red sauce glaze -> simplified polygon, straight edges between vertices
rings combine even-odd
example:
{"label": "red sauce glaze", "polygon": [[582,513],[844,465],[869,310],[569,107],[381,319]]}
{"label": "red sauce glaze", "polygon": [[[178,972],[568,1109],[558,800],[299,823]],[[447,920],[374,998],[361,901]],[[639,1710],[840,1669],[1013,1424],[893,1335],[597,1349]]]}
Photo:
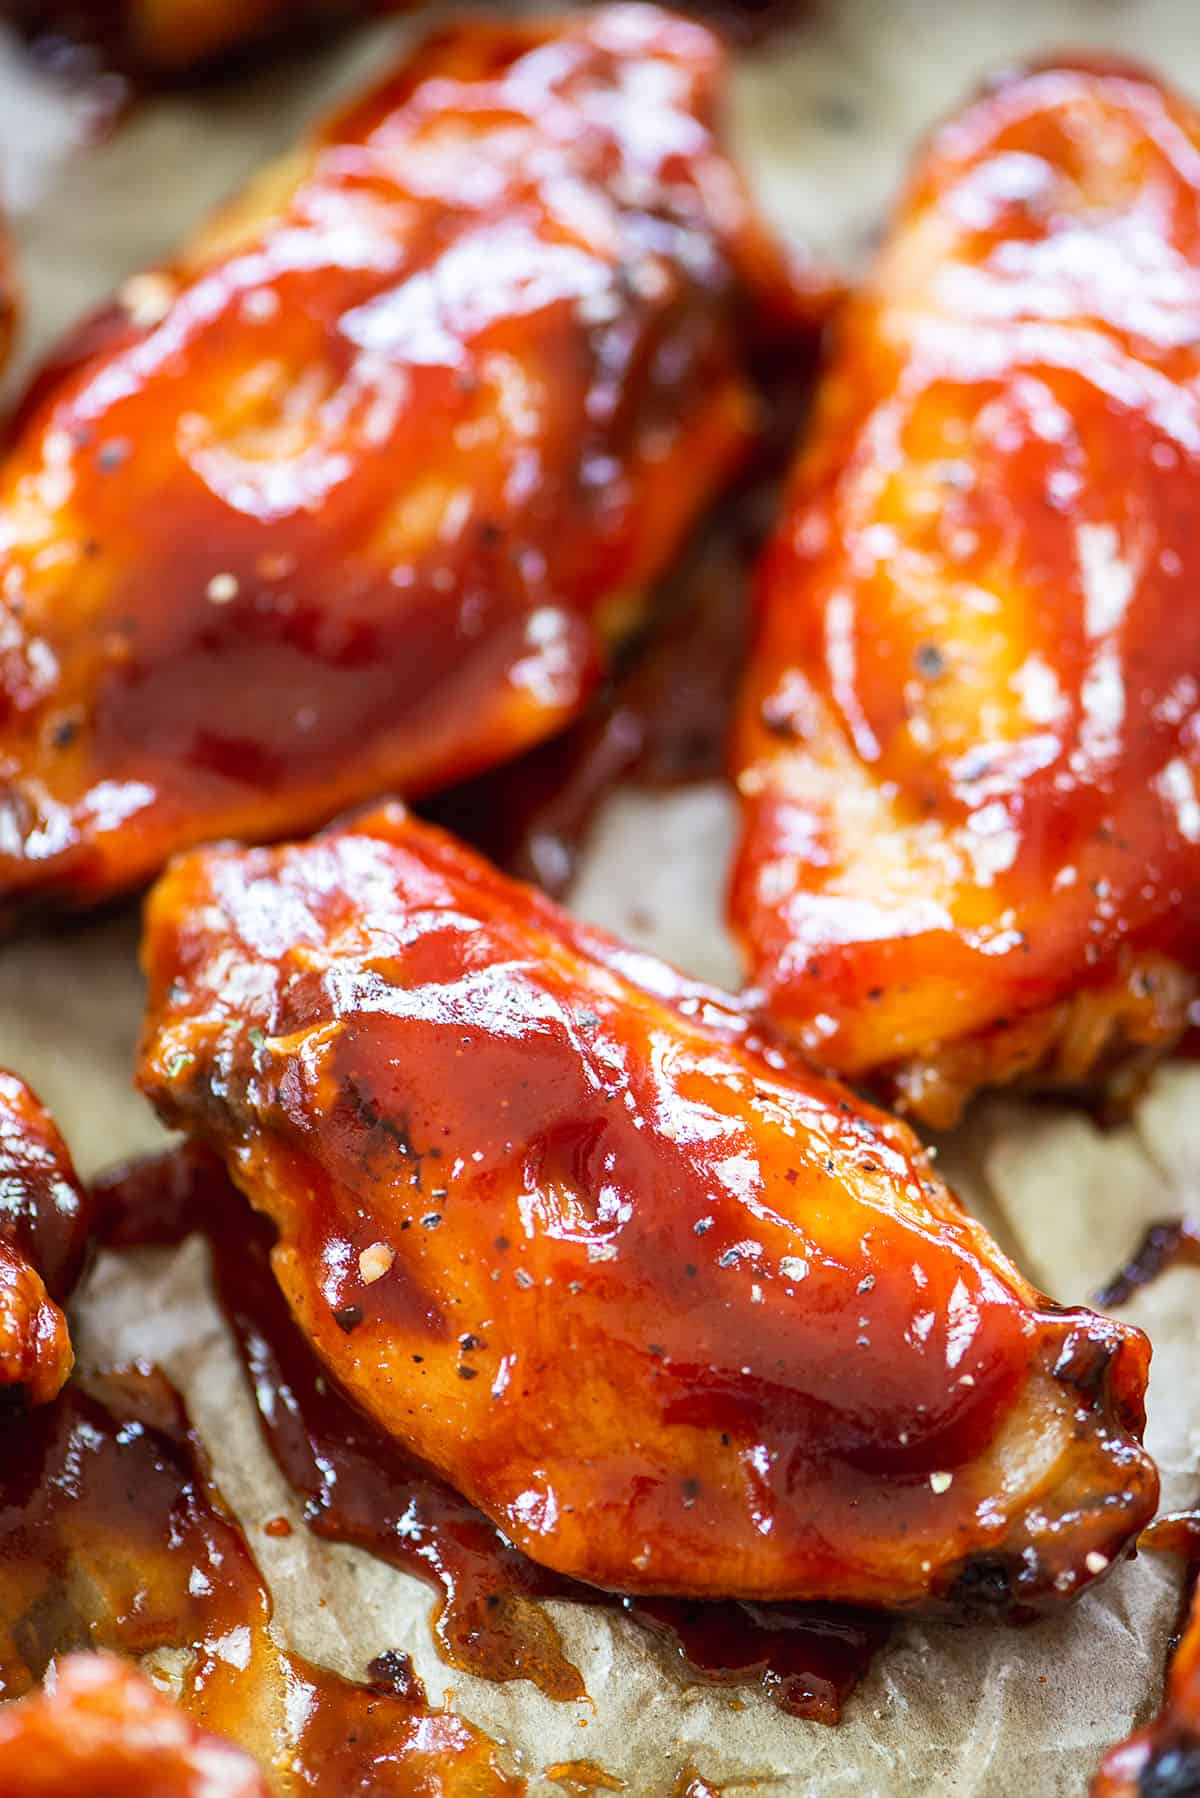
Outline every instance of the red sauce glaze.
{"label": "red sauce glaze", "polygon": [[675,1596],[810,1599],[925,1609],[1018,1608],[1062,1599],[1115,1557],[1154,1509],[1157,1480],[1137,1445],[1148,1347],[1139,1332],[1086,1312],[1048,1308],[936,1179],[915,1136],[751,1032],[736,1005],[585,927],[394,806],[310,842],[273,851],[211,850],[178,860],[150,898],[144,952],[151,997],[139,1079],[167,1121],[212,1144],[280,1232],[273,1269],[315,1351],[380,1426],[464,1493],[533,1559],[594,1585]]}
{"label": "red sauce glaze", "polygon": [[[102,1239],[113,1247],[174,1242],[197,1230],[210,1242],[217,1295],[236,1340],[267,1442],[284,1476],[306,1500],[307,1525],[324,1539],[351,1543],[433,1583],[441,1593],[432,1624],[439,1651],[451,1665],[492,1680],[525,1677],[553,1699],[570,1700],[584,1695],[579,1673],[565,1657],[553,1621],[532,1599],[548,1597],[623,1605],[624,1600],[553,1573],[517,1551],[478,1510],[410,1457],[338,1389],[298,1330],[269,1267],[273,1230],[250,1210],[214,1156],[192,1145],[102,1175],[95,1187]],[[879,1614],[835,1608],[643,1601],[626,1607],[627,1614],[670,1643],[688,1680],[759,1684],[782,1710],[807,1720],[835,1723],[889,1629]]]}
{"label": "red sauce glaze", "polygon": [[15,1076],[0,1070],[0,1395],[11,1401],[41,1403],[55,1396],[72,1370],[73,1354],[62,1306],[81,1274],[89,1236],[92,1209],[54,1122],[27,1086]]}
{"label": "red sauce glaze", "polygon": [[616,6],[541,25],[474,23],[442,32],[248,190],[170,268],[137,278],[61,352],[21,405],[0,470],[0,900],[89,902],[146,880],[175,848],[218,835],[261,838],[311,826],[350,801],[383,791],[426,792],[517,753],[575,718],[693,524],[740,466],[758,427],[745,343],[811,333],[824,304],[762,232],[717,136],[723,53],[706,29],[646,6]]}
{"label": "red sauce glaze", "polygon": [[[501,1771],[493,1742],[449,1713],[429,1710],[418,1683],[407,1678],[400,1692],[386,1682],[358,1686],[277,1646],[270,1633],[271,1601],[244,1538],[214,1492],[178,1397],[160,1374],[134,1368],[72,1381],[54,1404],[41,1407],[7,1432],[0,1474],[0,1698],[29,1692],[55,1656],[87,1645],[136,1657],[169,1648],[190,1650],[179,1702],[196,1723],[231,1739],[259,1761],[277,1798],[295,1798],[314,1790],[405,1798],[436,1791],[448,1798],[515,1798],[525,1787]],[[161,1788],[131,1779],[129,1798]],[[62,1744],[64,1782],[72,1772],[72,1749]]]}
{"label": "red sauce glaze", "polygon": [[1200,483],[1200,114],[1138,70],[1101,63],[1045,68],[1004,78],[932,136],[874,272],[846,311],[784,520],[760,567],[756,641],[733,750],[746,819],[732,893],[732,914],[769,1012],[825,1066],[874,1081],[934,1123],[949,1123],[976,1087],[1021,1077],[1072,1086],[1103,1077],[1126,1056],[1163,1052],[1182,1032],[1200,972],[1200,612],[1189,602],[1198,559],[1194,518]]}

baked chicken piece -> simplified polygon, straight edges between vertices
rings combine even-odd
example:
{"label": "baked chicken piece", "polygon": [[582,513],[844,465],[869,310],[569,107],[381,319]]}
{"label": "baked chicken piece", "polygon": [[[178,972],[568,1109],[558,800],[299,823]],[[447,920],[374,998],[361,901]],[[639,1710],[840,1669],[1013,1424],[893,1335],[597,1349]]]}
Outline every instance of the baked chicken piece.
{"label": "baked chicken piece", "polygon": [[610,646],[642,616],[650,586],[744,453],[757,423],[743,352],[749,329],[796,329],[805,299],[756,221],[714,133],[723,57],[707,30],[646,6],[591,10],[554,25],[472,23],[443,32],[258,182],[169,269],[136,278],[33,385],[0,470],[0,911],[49,896],[77,905],[144,882],[176,848],[219,835],[261,838],[310,827],[351,800],[390,789],[415,794],[511,755],[570,720],[592,688]]}
{"label": "baked chicken piece", "polygon": [[56,1664],[52,1686],[0,1708],[0,1788],[7,1798],[268,1798],[268,1789],[253,1762],[237,1748],[198,1726],[133,1667],[112,1656],[82,1653],[66,1657]]}
{"label": "baked chicken piece", "polygon": [[151,990],[139,1079],[165,1120],[217,1149],[246,1195],[276,1223],[275,1273],[301,1326],[344,1389],[395,1437],[458,1488],[531,1558],[596,1585],[641,1593],[841,1600],[893,1607],[1022,1609],[1074,1595],[1110,1565],[1153,1511],[1158,1480],[1139,1444],[1149,1345],[1134,1328],[1042,1301],[938,1180],[913,1134],[756,1036],[735,1003],[604,937],[393,804],[307,843],[255,851],[220,846],[177,859],[148,900],[144,959]]}
{"label": "baked chicken piece", "polygon": [[0,1070],[0,1396],[20,1392],[31,1404],[46,1402],[58,1393],[73,1367],[73,1353],[62,1305],[82,1272],[90,1225],[91,1203],[76,1174],[68,1152],[50,1116],[20,1079]]}
{"label": "baked chicken piece", "polygon": [[1170,1048],[1185,1026],[1200,972],[1200,616],[1190,594],[1200,568],[1192,522],[1200,490],[1200,114],[1137,69],[1105,65],[1047,67],[1004,78],[932,137],[871,278],[846,313],[784,521],[761,564],[756,642],[732,749],[745,818],[731,911],[769,1013],[822,1065],[873,1085],[937,1126],[951,1123],[976,1087],[1020,1079],[1079,1088]]}
{"label": "baked chicken piece", "polygon": [[1200,1790],[1200,1590],[1193,1598],[1189,1619],[1170,1666],[1163,1709],[1157,1718],[1107,1754],[1092,1786],[1092,1798],[1193,1798]]}

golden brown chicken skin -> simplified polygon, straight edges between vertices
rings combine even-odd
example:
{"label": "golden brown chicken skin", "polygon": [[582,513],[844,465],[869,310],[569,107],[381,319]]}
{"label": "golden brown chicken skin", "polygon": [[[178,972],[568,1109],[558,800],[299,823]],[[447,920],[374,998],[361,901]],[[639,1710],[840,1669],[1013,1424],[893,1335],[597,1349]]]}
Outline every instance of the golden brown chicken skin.
{"label": "golden brown chicken skin", "polygon": [[52,1119],[26,1085],[13,1075],[0,1071],[0,1397],[20,1395],[32,1403],[45,1403],[57,1394],[72,1369],[73,1355],[66,1319],[60,1308],[82,1272],[92,1208]]}
{"label": "golden brown chicken skin", "polygon": [[391,789],[413,794],[506,758],[574,715],[688,528],[740,460],[756,424],[742,343],[754,309],[781,330],[805,302],[754,221],[714,132],[723,57],[708,31],[649,7],[616,7],[550,25],[467,25],[441,34],[250,189],[173,267],[127,283],[121,304],[83,330],[32,388],[0,472],[0,909],[45,897],[81,904],[146,880],[175,848],[216,835],[262,838],[310,826],[352,799]]}
{"label": "golden brown chicken skin", "polygon": [[1200,974],[1200,612],[1194,604],[1200,462],[1200,114],[1137,70],[1104,65],[1047,67],[1002,80],[932,137],[875,270],[846,314],[784,520],[760,567],[756,644],[732,750],[745,816],[731,913],[770,1012],[821,1064],[877,1085],[935,1124],[951,1123],[974,1088],[1022,1077],[1077,1087],[1170,1046],[1184,1027]]}
{"label": "golden brown chicken skin", "polygon": [[7,1798],[268,1798],[268,1789],[254,1763],[237,1748],[195,1724],[139,1672],[112,1656],[83,1653],[67,1656],[56,1664],[52,1688],[0,1707],[0,1789]]}
{"label": "golden brown chicken skin", "polygon": [[651,1593],[846,1600],[893,1606],[1019,1608],[1071,1596],[1110,1565],[1154,1508],[1157,1476],[1138,1444],[1149,1345],[1136,1329],[1042,1301],[936,1178],[913,1134],[752,1034],[734,1002],[589,929],[393,805],[307,843],[263,851],[216,848],[178,859],[150,896],[144,952],[151,998],[139,1078],[163,1117],[218,1149],[243,1190],[278,1226],[274,1270],[300,1324],[346,1391],[406,1446],[453,1483],[533,1559],[597,1585]]}
{"label": "golden brown chicken skin", "polygon": [[1170,1666],[1163,1709],[1153,1721],[1107,1754],[1091,1787],[1092,1798],[1194,1798],[1200,1791],[1200,1592],[1193,1598],[1190,1616]]}

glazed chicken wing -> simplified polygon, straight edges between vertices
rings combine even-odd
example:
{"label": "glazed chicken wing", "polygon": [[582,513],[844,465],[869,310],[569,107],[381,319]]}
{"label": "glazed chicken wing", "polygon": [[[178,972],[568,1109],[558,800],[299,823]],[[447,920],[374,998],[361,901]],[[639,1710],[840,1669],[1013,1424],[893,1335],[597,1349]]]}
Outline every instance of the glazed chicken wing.
{"label": "glazed chicken wing", "polygon": [[757,417],[741,345],[755,307],[765,329],[790,328],[804,300],[753,219],[714,134],[722,56],[708,31],[650,8],[618,6],[549,26],[472,24],[443,33],[252,187],[172,268],[135,278],[32,388],[0,472],[0,911],[48,896],[79,904],[143,882],[175,848],[218,835],[260,838],[308,827],[358,795],[422,791],[502,759],[559,727],[580,708],[611,646],[642,614],[649,586],[745,451]]}
{"label": "glazed chicken wing", "polygon": [[7,1798],[268,1798],[268,1789],[253,1762],[238,1749],[198,1726],[132,1667],[109,1655],[75,1654],[58,1662],[52,1687],[0,1708],[0,1789]]}
{"label": "glazed chicken wing", "polygon": [[219,1150],[242,1189],[277,1225],[274,1270],[300,1324],[343,1387],[391,1434],[455,1485],[532,1558],[596,1585],[649,1593],[847,1600],[894,1606],[1023,1608],[1074,1594],[1109,1566],[1154,1508],[1157,1478],[1139,1446],[1148,1344],[1133,1328],[1042,1301],[935,1177],[914,1135],[753,1035],[734,1003],[587,928],[394,805],[307,843],[268,850],[208,849],[177,860],[150,897],[144,953],[151,1000],[139,1077],[164,1118]]}
{"label": "glazed chicken wing", "polygon": [[1072,1087],[1098,1081],[1171,1045],[1185,1025],[1200,970],[1200,609],[1193,603],[1200,476],[1200,114],[1136,69],[1052,66],[1003,80],[933,136],[873,275],[847,313],[785,519],[761,566],[757,639],[732,753],[745,810],[732,913],[771,1014],[824,1066],[871,1081],[935,1124],[951,1123],[973,1088],[1023,1077]]}
{"label": "glazed chicken wing", "polygon": [[73,1356],[66,1320],[60,1308],[82,1271],[90,1223],[90,1202],[53,1121],[28,1088],[17,1077],[0,1071],[0,1394],[19,1391],[33,1404],[53,1399],[71,1371]]}

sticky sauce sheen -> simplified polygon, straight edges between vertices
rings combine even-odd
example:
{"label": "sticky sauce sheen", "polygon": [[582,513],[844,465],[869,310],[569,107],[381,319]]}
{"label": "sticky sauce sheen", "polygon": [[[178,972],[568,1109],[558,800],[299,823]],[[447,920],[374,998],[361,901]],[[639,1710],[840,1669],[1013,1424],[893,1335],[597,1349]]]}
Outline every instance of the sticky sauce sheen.
{"label": "sticky sauce sheen", "polygon": [[1182,96],[1132,67],[1086,61],[1013,72],[991,85],[929,138],[876,268],[848,307],[784,514],[758,572],[758,629],[732,750],[746,822],[733,888],[733,919],[773,1014],[822,1066],[868,1081],[935,1125],[950,1125],[976,1088],[1018,1079],[1073,1089],[1148,1064],[1180,1038],[1200,988],[1200,625],[1193,605],[1200,448],[1196,403],[1200,327],[1199,114]]}
{"label": "sticky sauce sheen", "polygon": [[165,1121],[218,1150],[241,1188],[278,1226],[273,1271],[319,1360],[391,1438],[435,1468],[534,1560],[596,1587],[693,1599],[809,1600],[959,1613],[1061,1603],[1114,1561],[1154,1504],[1155,1473],[1137,1445],[1147,1346],[1131,1327],[1044,1303],[939,1182],[916,1138],[758,1033],[736,1003],[577,921],[397,806],[384,806],[310,842],[266,850],[211,849],[176,862],[149,902],[145,946],[151,1006],[139,1077]]}
{"label": "sticky sauce sheen", "polygon": [[266,838],[302,829],[381,791],[423,794],[516,755],[578,717],[614,649],[648,614],[652,586],[749,453],[758,426],[746,345],[777,330],[812,343],[805,284],[760,226],[716,135],[723,52],[704,27],[648,7],[593,8],[556,26],[485,25],[444,30],[303,144],[274,180],[266,177],[168,267],[143,273],[60,350],[17,411],[0,468],[0,591],[10,637],[0,668],[0,907],[48,897],[84,904],[145,881],[176,848],[217,837]]}
{"label": "sticky sauce sheen", "polygon": [[317,1535],[368,1550],[440,1589],[432,1623],[439,1651],[451,1665],[490,1679],[528,1678],[550,1697],[565,1701],[584,1695],[579,1673],[565,1657],[555,1625],[536,1599],[559,1598],[619,1608],[666,1643],[686,1680],[759,1684],[783,1711],[832,1724],[890,1630],[884,1617],[847,1608],[629,1601],[545,1570],[512,1547],[490,1522],[432,1473],[420,1467],[342,1395],[293,1322],[268,1262],[273,1232],[249,1207],[212,1156],[187,1148],[116,1171],[96,1183],[102,1233],[112,1246],[176,1241],[196,1229],[211,1245],[217,1295],[236,1340],[270,1451],[290,1484],[306,1501],[306,1523]]}

